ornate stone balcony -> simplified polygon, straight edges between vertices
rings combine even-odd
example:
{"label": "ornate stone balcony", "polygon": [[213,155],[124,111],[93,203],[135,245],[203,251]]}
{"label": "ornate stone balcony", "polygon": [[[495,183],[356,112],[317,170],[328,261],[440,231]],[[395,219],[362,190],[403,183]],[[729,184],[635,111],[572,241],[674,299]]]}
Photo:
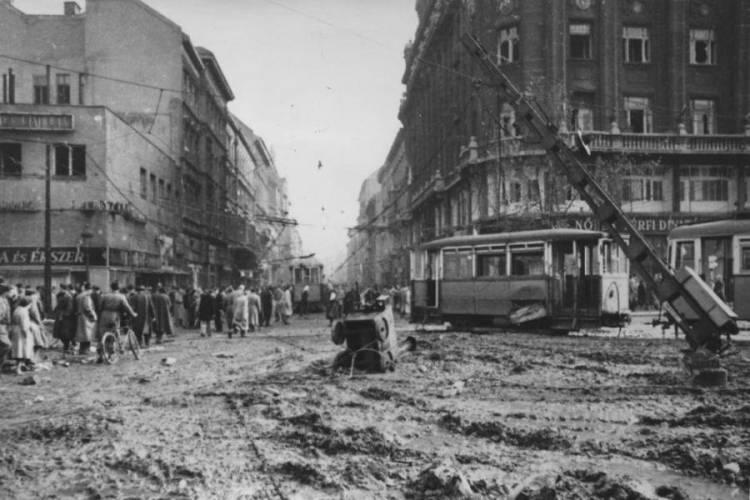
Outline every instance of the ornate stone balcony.
{"label": "ornate stone balcony", "polygon": [[[696,135],[674,134],[640,134],[626,133],[614,134],[609,132],[595,131],[583,134],[588,146],[592,152],[635,154],[716,154],[727,155],[750,154],[750,135]],[[538,143],[523,137],[509,137],[478,146],[479,158],[484,160],[496,158],[499,152],[501,156],[512,157],[540,155],[545,154]],[[563,138],[572,146],[574,133],[562,133]]]}

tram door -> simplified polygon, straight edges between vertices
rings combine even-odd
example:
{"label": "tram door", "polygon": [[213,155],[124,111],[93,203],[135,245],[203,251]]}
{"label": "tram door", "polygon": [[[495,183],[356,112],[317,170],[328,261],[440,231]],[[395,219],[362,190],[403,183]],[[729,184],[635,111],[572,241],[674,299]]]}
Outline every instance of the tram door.
{"label": "tram door", "polygon": [[428,252],[428,266],[426,270],[427,296],[427,307],[438,307],[438,277],[440,276],[439,261],[439,252]]}
{"label": "tram door", "polygon": [[570,313],[576,311],[580,311],[586,314],[598,314],[597,310],[600,297],[600,278],[596,272],[598,268],[597,255],[597,241],[583,241],[575,243],[571,241],[553,242],[552,251],[553,290],[551,294],[553,300],[554,310]]}
{"label": "tram door", "polygon": [[702,240],[701,256],[704,278],[712,287],[719,276],[721,276],[724,286],[724,290],[727,302],[734,302],[732,238],[728,238],[706,238]]}
{"label": "tram door", "polygon": [[575,301],[578,287],[577,278],[578,273],[577,269],[578,263],[574,250],[574,245],[572,241],[561,241],[552,243],[552,275],[550,295],[553,311],[558,312],[565,309],[574,309],[576,306]]}

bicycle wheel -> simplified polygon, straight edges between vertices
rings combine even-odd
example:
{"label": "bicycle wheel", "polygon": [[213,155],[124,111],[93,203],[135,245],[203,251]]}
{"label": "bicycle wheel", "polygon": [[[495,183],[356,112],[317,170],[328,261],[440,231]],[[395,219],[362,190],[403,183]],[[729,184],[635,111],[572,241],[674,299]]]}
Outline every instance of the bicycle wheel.
{"label": "bicycle wheel", "polygon": [[117,362],[119,358],[119,348],[116,333],[107,331],[103,334],[101,341],[101,346],[102,356],[105,362],[109,364],[113,364]]}
{"label": "bicycle wheel", "polygon": [[141,355],[140,348],[137,338],[135,334],[132,330],[128,330],[127,337],[128,345],[136,360],[139,360]]}

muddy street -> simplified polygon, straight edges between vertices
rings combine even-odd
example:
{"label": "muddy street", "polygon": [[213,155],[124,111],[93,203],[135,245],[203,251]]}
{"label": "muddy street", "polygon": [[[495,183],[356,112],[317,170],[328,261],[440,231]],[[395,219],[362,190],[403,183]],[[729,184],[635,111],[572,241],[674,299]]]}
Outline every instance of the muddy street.
{"label": "muddy street", "polygon": [[[567,337],[512,333],[414,332],[414,326],[398,320],[400,336],[415,335],[418,349],[402,359],[393,373],[368,375],[330,368],[330,362],[339,348],[331,343],[327,321],[319,315],[237,339],[220,334],[202,339],[195,330],[180,331],[174,340],[147,351],[139,362],[126,355],[114,366],[101,365],[53,349],[45,352],[45,369],[18,377],[5,373],[0,380],[0,486],[3,498],[145,499],[150,498],[249,499],[434,499],[445,498],[550,499],[713,499],[748,498],[750,463],[750,345],[743,336],[724,363],[731,376],[725,389],[711,390],[692,387],[680,365],[682,341],[668,335],[637,335],[637,325],[620,337],[608,330]],[[21,385],[31,375],[35,385]]]}

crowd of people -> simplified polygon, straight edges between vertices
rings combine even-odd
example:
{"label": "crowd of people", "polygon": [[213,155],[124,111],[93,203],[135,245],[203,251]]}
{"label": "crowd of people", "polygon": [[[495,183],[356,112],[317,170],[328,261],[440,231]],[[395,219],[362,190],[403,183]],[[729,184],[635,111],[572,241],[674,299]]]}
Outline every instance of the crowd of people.
{"label": "crowd of people", "polygon": [[249,332],[258,331],[264,326],[270,326],[272,321],[288,324],[292,314],[291,285],[281,285],[246,289],[244,285],[224,288],[172,288],[160,285],[150,288],[130,285],[122,286],[116,282],[111,283],[109,291],[105,292],[87,282],[76,284],[62,284],[52,289],[52,303],[49,311],[45,311],[42,298],[43,287],[33,288],[22,284],[8,285],[0,276],[0,370],[7,359],[14,361],[16,374],[35,369],[39,350],[49,347],[55,341],[49,337],[45,321],[52,326],[52,337],[62,343],[63,352],[84,355],[97,353],[102,362],[99,340],[105,332],[127,327],[133,330],[141,348],[149,348],[153,339],[156,344],[161,344],[166,336],[175,336],[175,325],[187,329],[200,328],[200,336],[211,336],[226,329],[229,337],[236,335],[243,337]]}
{"label": "crowd of people", "polygon": [[338,286],[328,283],[323,297],[327,319],[331,325],[337,319],[348,315],[356,310],[359,305],[374,303],[377,298],[384,295],[389,297],[394,312],[402,317],[411,315],[411,289],[407,286],[387,286],[381,287],[377,284],[360,291],[357,283],[353,288],[346,284]]}
{"label": "crowd of people", "polygon": [[226,325],[229,338],[236,334],[243,337],[249,332],[257,331],[272,324],[272,320],[277,323],[288,324],[292,313],[292,297],[290,285],[255,287],[246,288],[244,284],[235,287],[204,289],[177,289],[172,291],[174,316],[178,325],[187,329],[200,328],[200,336],[211,336],[215,333],[222,333]]}

